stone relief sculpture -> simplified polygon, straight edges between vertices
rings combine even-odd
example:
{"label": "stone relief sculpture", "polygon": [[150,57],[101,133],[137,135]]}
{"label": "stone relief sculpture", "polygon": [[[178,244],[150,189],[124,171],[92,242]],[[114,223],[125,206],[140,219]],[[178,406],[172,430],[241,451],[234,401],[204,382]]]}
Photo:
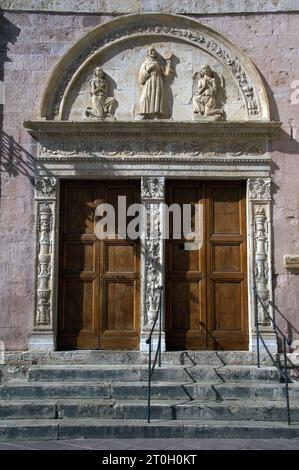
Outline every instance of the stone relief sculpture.
{"label": "stone relief sculpture", "polygon": [[[193,97],[193,107],[194,119],[207,118],[211,120],[224,120],[224,113],[223,108],[220,104],[219,99],[220,86],[217,82],[216,77],[214,73],[209,65],[205,64],[199,73],[199,77],[197,84],[197,88]],[[194,75],[197,77],[198,73]]]}
{"label": "stone relief sculpture", "polygon": [[105,73],[101,67],[96,67],[94,73],[94,77],[90,83],[91,89],[90,93],[91,99],[91,106],[87,107],[85,113],[86,117],[98,118],[99,119],[111,118],[115,119],[113,115],[113,111],[115,107],[116,101],[114,97],[109,96],[109,88],[108,83],[105,77]]}
{"label": "stone relief sculpture", "polygon": [[140,69],[138,81],[143,87],[140,102],[139,114],[145,119],[155,119],[164,118],[168,116],[167,96],[164,82],[172,78],[174,74],[171,64],[172,56],[171,52],[165,57],[166,63],[166,68],[163,67],[158,60],[158,55],[156,50],[154,47],[150,47],[147,52],[147,59],[142,64]]}

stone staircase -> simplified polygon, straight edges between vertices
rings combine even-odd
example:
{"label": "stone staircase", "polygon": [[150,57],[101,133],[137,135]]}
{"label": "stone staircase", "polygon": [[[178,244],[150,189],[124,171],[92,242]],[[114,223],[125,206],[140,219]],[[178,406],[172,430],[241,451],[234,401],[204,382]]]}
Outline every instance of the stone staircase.
{"label": "stone staircase", "polygon": [[299,382],[290,383],[290,396],[292,424],[288,427],[285,400],[285,387],[279,380],[279,372],[270,365],[266,356],[262,356],[263,366],[259,369],[255,366],[255,354],[232,352],[164,352],[162,358],[162,368],[155,369],[152,386],[152,422],[147,424],[147,354],[139,352],[113,352],[93,351],[91,352],[55,353],[51,355],[31,357],[19,368],[24,374],[16,373],[16,367],[10,367],[14,372],[13,379],[7,372],[0,388],[0,440],[17,439],[21,440],[44,439],[151,437],[288,438],[299,437]]}

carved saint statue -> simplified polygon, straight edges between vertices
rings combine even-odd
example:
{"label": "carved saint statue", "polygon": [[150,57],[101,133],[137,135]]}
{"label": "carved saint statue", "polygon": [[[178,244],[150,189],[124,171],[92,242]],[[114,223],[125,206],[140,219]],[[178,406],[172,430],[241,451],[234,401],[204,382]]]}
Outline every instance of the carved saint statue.
{"label": "carved saint statue", "polygon": [[224,119],[224,112],[221,106],[219,106],[218,101],[219,86],[217,83],[215,75],[209,65],[204,65],[199,73],[200,77],[197,85],[197,89],[193,98],[194,117],[197,118],[204,117],[208,118],[213,116],[215,120],[220,119]]}
{"label": "carved saint statue", "polygon": [[164,68],[157,59],[157,53],[154,47],[150,47],[147,52],[147,59],[142,64],[140,69],[138,82],[143,86],[140,102],[139,114],[145,119],[164,118],[168,115],[166,92],[164,82],[166,80],[172,78],[174,72],[171,67],[171,63],[172,53],[168,54],[166,58],[166,67]]}
{"label": "carved saint statue", "polygon": [[115,104],[115,98],[108,96],[109,90],[108,84],[105,78],[105,74],[101,67],[96,67],[94,73],[94,77],[90,83],[91,89],[90,93],[91,97],[91,106],[86,108],[85,115],[88,117],[92,117],[101,119],[105,119],[107,117],[112,117],[112,111]]}

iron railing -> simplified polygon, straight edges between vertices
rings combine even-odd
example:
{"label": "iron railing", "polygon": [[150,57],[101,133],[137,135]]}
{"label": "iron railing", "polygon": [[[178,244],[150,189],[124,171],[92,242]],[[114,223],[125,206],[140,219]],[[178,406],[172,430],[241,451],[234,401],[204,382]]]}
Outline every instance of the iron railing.
{"label": "iron railing", "polygon": [[[149,347],[148,362],[148,423],[150,423],[151,415],[151,384],[152,378],[155,368],[158,359],[158,366],[161,367],[161,348],[162,326],[162,302],[163,288],[164,287],[160,286],[159,291],[159,303],[156,315],[148,338],[147,337],[146,343]],[[155,330],[156,325],[158,320],[158,341],[153,363],[152,362],[152,336]]]}
{"label": "iron railing", "polygon": [[[257,364],[260,369],[260,340],[263,345],[271,360],[275,367],[278,369],[281,379],[285,384],[286,410],[287,408],[287,419],[289,426],[291,423],[290,411],[289,392],[289,385],[292,381],[288,376],[287,353],[287,345],[290,346],[291,342],[278,326],[275,321],[270,315],[258,293],[257,289],[254,285],[253,289],[255,296],[256,301],[255,310],[255,323],[257,347]],[[262,307],[262,308],[265,313],[268,320],[272,323],[274,331],[278,337],[279,334],[282,338],[283,344],[283,353],[284,357],[283,366],[281,364],[280,360],[276,360],[273,356],[268,347],[263,337],[263,335],[260,329],[260,324],[258,318],[258,302]]]}

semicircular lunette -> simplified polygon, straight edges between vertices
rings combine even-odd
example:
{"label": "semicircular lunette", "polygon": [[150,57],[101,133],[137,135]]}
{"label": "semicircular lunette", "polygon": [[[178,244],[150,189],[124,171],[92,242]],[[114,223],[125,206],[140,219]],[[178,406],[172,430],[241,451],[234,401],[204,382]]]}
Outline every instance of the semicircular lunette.
{"label": "semicircular lunette", "polygon": [[[128,15],[100,26],[83,37],[59,62],[50,77],[43,96],[40,114],[45,119],[80,120],[88,118],[84,112],[90,104],[90,84],[96,67],[103,67],[108,84],[107,98],[113,98],[115,107],[113,115],[118,120],[140,119],[140,105],[142,86],[138,80],[141,65],[144,61],[148,48],[153,47],[158,51],[162,68],[165,70],[170,59],[173,73],[170,85],[164,79],[162,91],[166,96],[168,110],[163,117],[174,120],[213,119],[219,118],[232,121],[239,120],[270,121],[267,95],[261,78],[256,68],[240,49],[219,33],[194,20],[176,15],[138,14],[139,22],[134,21],[135,15]],[[209,88],[200,99],[204,106],[196,109],[201,111],[195,113],[195,98],[198,93],[198,78],[205,64],[209,66],[212,75]]]}

